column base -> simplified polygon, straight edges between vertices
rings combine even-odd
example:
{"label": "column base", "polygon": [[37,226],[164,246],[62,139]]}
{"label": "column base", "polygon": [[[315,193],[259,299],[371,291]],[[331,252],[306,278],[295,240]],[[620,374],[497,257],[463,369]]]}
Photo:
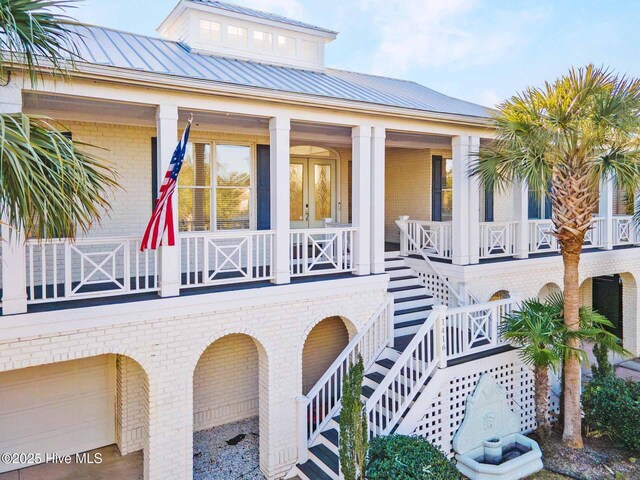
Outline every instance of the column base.
{"label": "column base", "polygon": [[12,299],[2,298],[2,315],[10,315],[27,313],[27,300],[26,296]]}
{"label": "column base", "polygon": [[175,283],[165,284],[159,282],[159,297],[174,297],[180,295],[180,284]]}

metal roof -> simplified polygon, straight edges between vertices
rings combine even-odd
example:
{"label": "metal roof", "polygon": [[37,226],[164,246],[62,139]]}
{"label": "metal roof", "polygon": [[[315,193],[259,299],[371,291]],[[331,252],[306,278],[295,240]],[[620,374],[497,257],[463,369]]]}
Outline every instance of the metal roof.
{"label": "metal roof", "polygon": [[279,15],[241,6],[218,1],[216,0],[188,0],[192,2],[236,13],[246,15],[253,17],[272,21],[303,28],[311,29],[332,34],[337,34],[337,32],[327,29],[302,22]]}
{"label": "metal roof", "polygon": [[218,83],[302,94],[438,113],[478,117],[489,117],[488,109],[476,104],[450,97],[413,82],[334,69],[315,71],[260,63],[192,52],[187,47],[177,42],[94,26],[74,25],[74,29],[83,37],[79,43],[81,61],[133,70],[203,80]]}

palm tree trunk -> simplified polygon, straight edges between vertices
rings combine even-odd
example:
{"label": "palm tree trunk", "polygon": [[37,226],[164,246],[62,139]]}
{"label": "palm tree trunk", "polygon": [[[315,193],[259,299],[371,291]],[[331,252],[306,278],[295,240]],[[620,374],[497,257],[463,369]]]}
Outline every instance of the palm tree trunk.
{"label": "palm tree trunk", "polygon": [[[565,359],[564,366],[563,400],[564,404],[564,421],[563,442],[573,448],[583,448],[583,444],[581,428],[581,406],[580,398],[581,368],[579,359],[576,354],[570,353],[569,357]],[[582,239],[578,237],[568,241],[564,241],[562,251],[564,266],[564,322],[569,331],[579,330],[579,264],[582,245]],[[578,338],[572,338],[567,343],[571,349],[580,349],[580,344]]]}
{"label": "palm tree trunk", "polygon": [[549,386],[548,371],[546,367],[539,367],[535,366],[534,371],[535,402],[536,408],[536,419],[538,426],[538,430],[543,437],[548,434],[550,430],[550,425],[548,417],[549,407],[548,395],[549,391]]}

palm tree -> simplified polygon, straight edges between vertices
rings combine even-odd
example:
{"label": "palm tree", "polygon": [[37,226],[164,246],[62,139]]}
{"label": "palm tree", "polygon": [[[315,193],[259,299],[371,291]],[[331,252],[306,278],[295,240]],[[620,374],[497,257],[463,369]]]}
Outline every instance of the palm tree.
{"label": "palm tree", "polygon": [[549,369],[557,369],[561,367],[565,348],[563,338],[562,319],[555,308],[541,302],[537,299],[530,299],[524,301],[518,310],[515,310],[504,319],[500,327],[500,333],[503,338],[520,348],[520,355],[524,362],[534,367],[534,391],[536,410],[536,418],[539,432],[545,436],[550,430],[549,413],[549,403],[548,399],[550,390],[548,373]]}
{"label": "palm tree", "polygon": [[[501,189],[512,183],[526,182],[532,190],[548,195],[552,203],[552,220],[564,263],[565,324],[569,331],[579,330],[579,261],[585,235],[593,226],[593,214],[598,208],[600,182],[612,180],[627,192],[638,190],[640,153],[638,149],[638,134],[640,130],[640,81],[615,75],[605,69],[590,65],[584,68],[571,69],[568,74],[541,88],[529,88],[499,105],[493,119],[496,138],[480,152],[472,171],[486,187]],[[566,444],[575,448],[582,448],[580,397],[580,360],[572,354],[564,364],[564,405],[565,421],[563,437]],[[570,337],[569,347],[578,350],[578,339]]]}
{"label": "palm tree", "polygon": [[[74,237],[78,231],[87,231],[109,208],[108,191],[117,186],[114,173],[105,163],[83,151],[81,145],[59,131],[54,122],[42,116],[3,112],[0,116],[0,136],[2,143],[0,154],[0,216],[12,229],[22,229],[39,238]],[[44,70],[49,75],[64,76],[77,57],[77,42],[82,40],[73,35],[69,27],[71,19],[64,14],[65,8],[70,7],[74,0],[0,0],[0,77],[6,85],[10,82],[12,71],[25,71],[32,85],[36,85]]]}

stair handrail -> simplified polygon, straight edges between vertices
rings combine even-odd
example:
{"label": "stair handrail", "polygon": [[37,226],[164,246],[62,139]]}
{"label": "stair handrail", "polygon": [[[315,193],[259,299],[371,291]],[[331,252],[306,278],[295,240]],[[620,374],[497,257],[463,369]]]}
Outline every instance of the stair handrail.
{"label": "stair handrail", "polygon": [[298,398],[299,461],[305,458],[307,449],[313,442],[335,414],[341,405],[342,385],[342,379],[344,375],[361,354],[366,372],[387,346],[393,346],[394,333],[393,314],[393,295],[387,294],[383,302],[361,330],[354,337],[308,393]]}
{"label": "stair handrail", "polygon": [[465,292],[471,301],[469,302],[460,295],[447,279],[435,265],[409,233],[406,224],[406,220],[396,220],[395,222],[401,232],[405,237],[421,255],[428,265],[447,287],[450,292],[454,295],[457,300],[459,305],[467,305],[468,303],[480,303],[478,299],[469,292]]}
{"label": "stair handrail", "polygon": [[369,433],[371,438],[389,433],[398,421],[404,411],[436,367],[441,366],[442,360],[446,354],[446,348],[442,343],[444,336],[443,328],[447,307],[440,305],[434,307],[432,312],[422,325],[386,375],[366,402],[365,410],[369,424]]}

